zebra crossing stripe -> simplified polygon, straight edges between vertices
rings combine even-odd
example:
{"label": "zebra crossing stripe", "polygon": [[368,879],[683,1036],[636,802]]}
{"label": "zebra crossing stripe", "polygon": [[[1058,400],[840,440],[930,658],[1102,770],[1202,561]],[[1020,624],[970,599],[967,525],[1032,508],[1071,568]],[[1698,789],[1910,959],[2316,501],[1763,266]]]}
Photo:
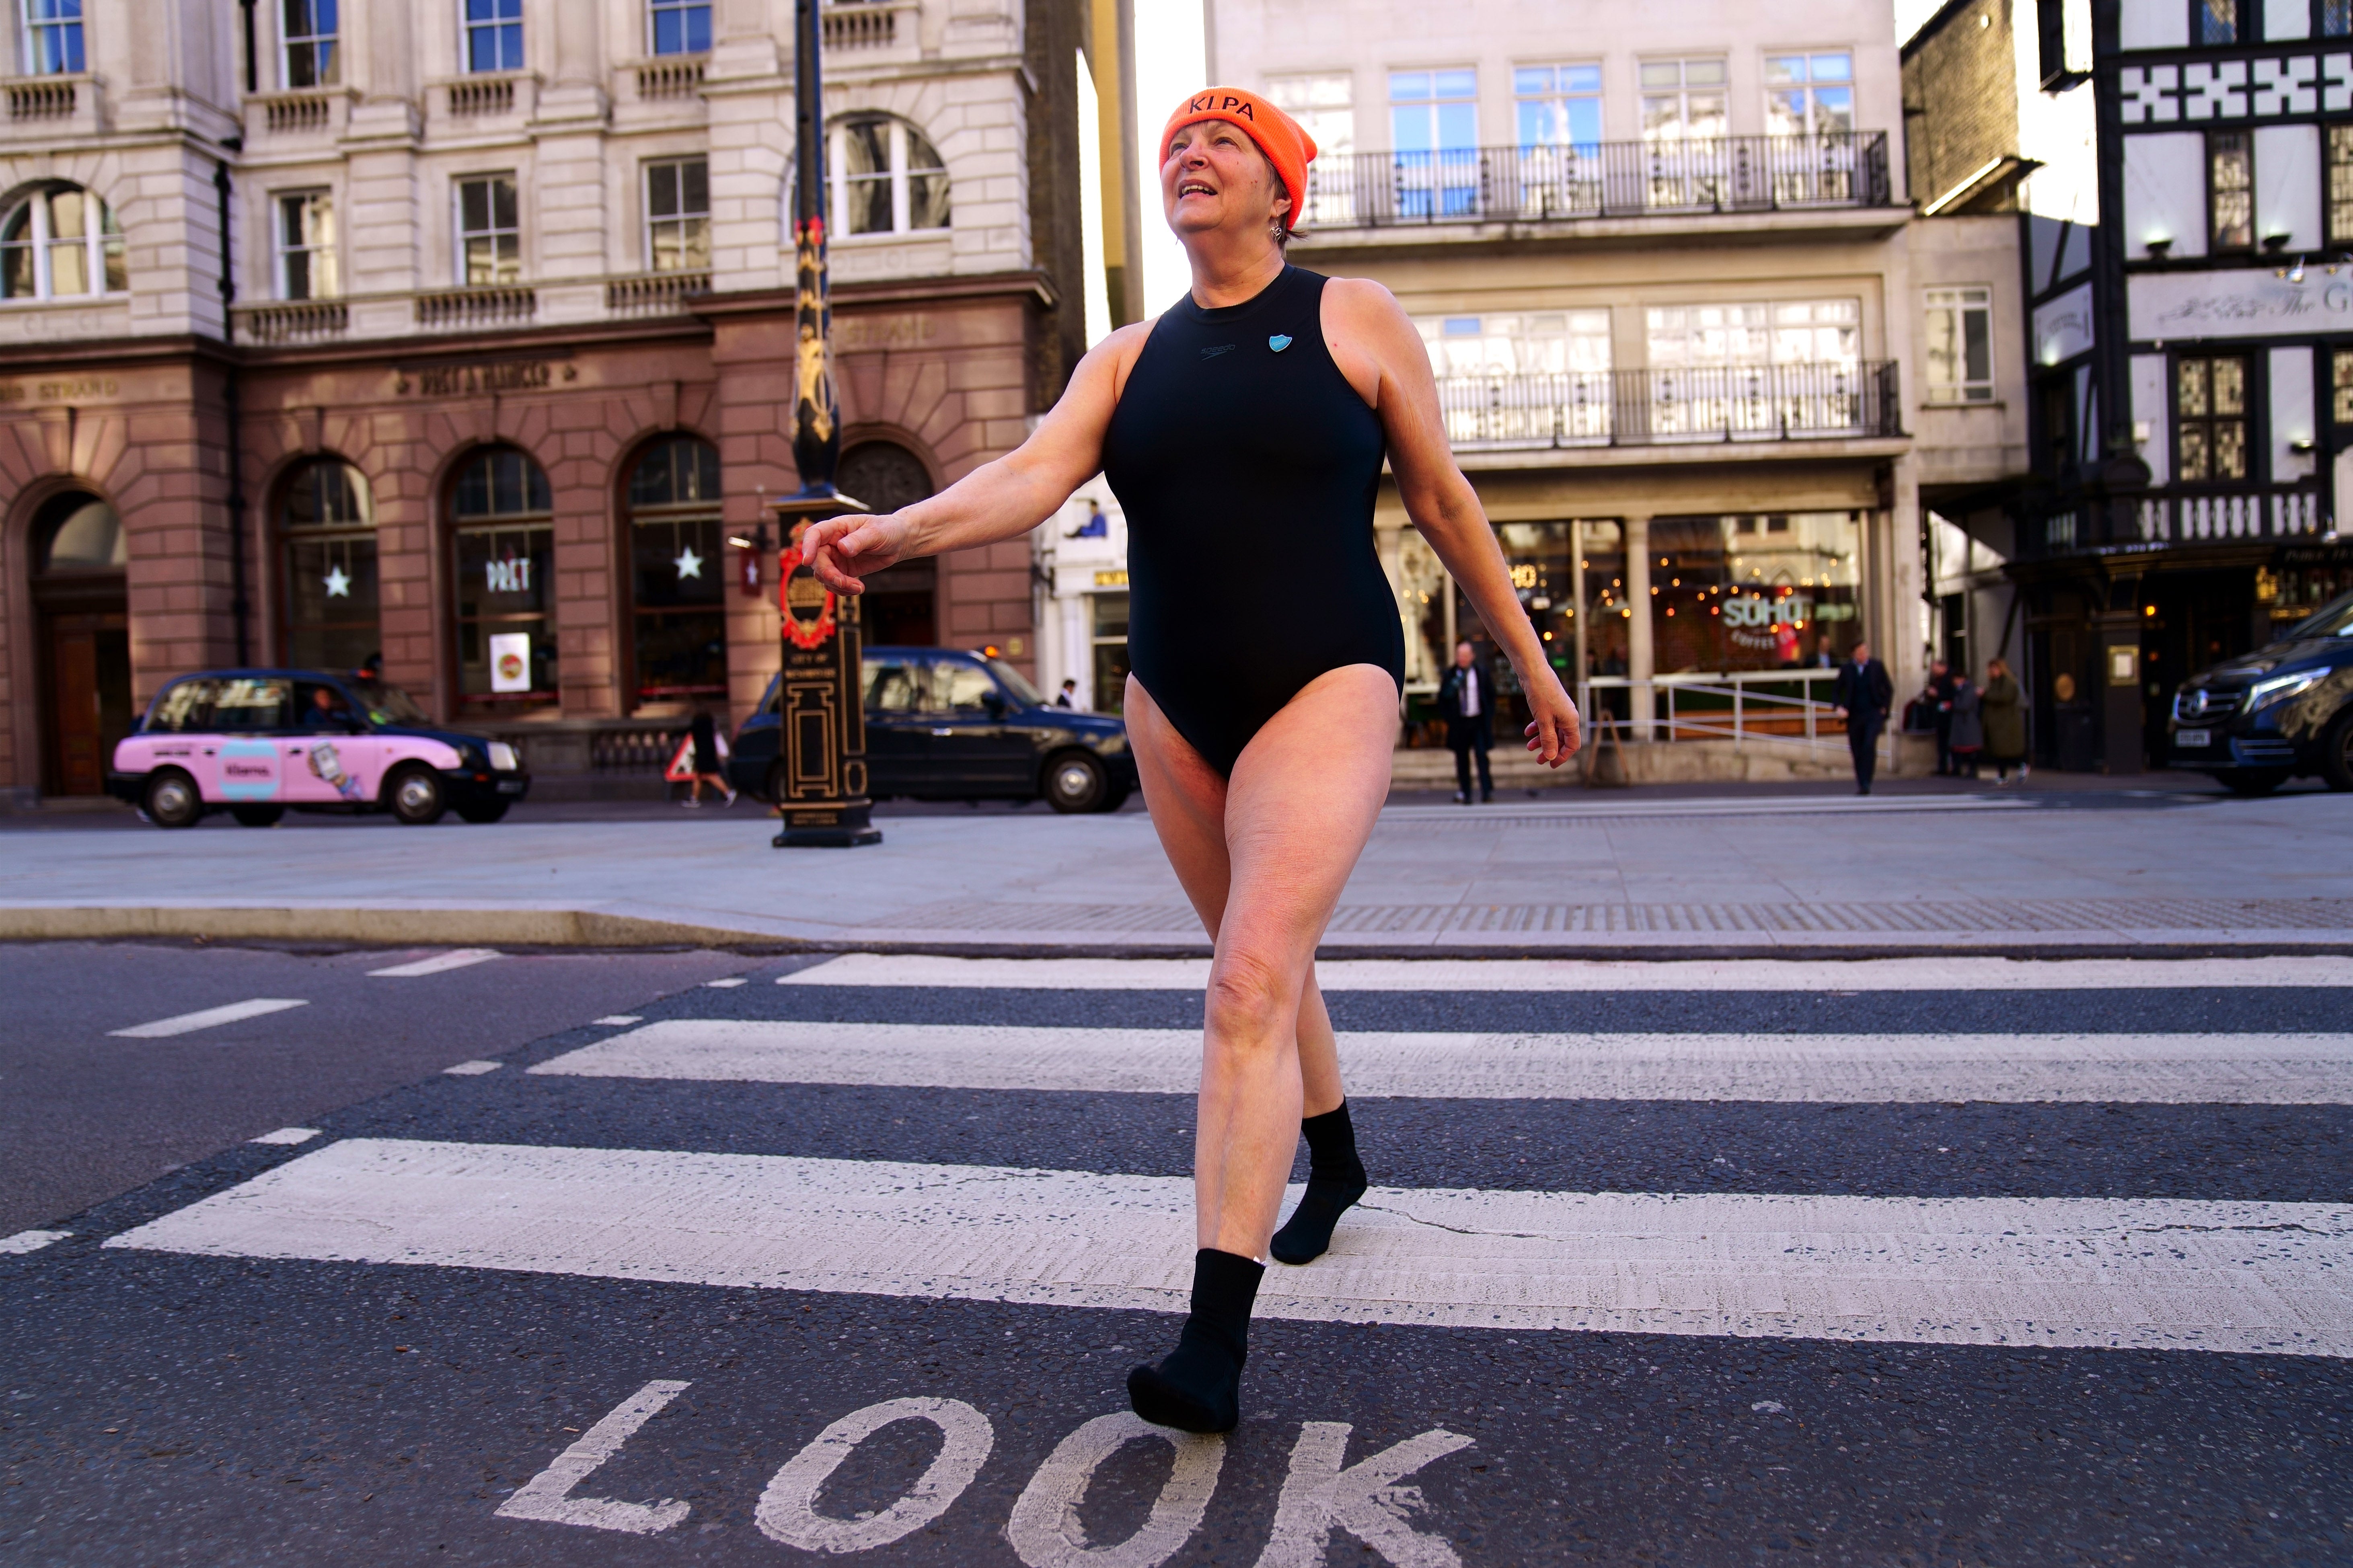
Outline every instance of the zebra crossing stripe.
{"label": "zebra crossing stripe", "polygon": [[[1884,1103],[1951,1101],[2353,1104],[2353,1037],[2314,1035],[2036,1035],[1870,1036],[1365,1033],[1338,1037],[1351,1096]],[[1193,1094],[1200,1071],[1198,1031],[677,1018],[651,1023],[530,1068],[533,1075],[702,1081],[746,1081],[965,1089]]]}
{"label": "zebra crossing stripe", "polygon": [[[1311,1321],[1928,1343],[2099,1347],[2353,1357],[2353,1205],[2086,1198],[1950,1198],[1376,1189],[1340,1228],[1334,1251],[1310,1268],[1271,1269],[1259,1300],[1260,1316]],[[218,1257],[457,1267],[715,1286],[1182,1311],[1194,1247],[1193,1184],[1185,1178],[771,1156],[369,1139],[339,1142],[110,1240],[107,1247]]]}
{"label": "zebra crossing stripe", "polygon": [[[2353,957],[2278,956],[2168,960],[2102,959],[2058,960],[1926,956],[1850,960],[1608,961],[1578,959],[1501,959],[1334,960],[1316,964],[1317,984],[1326,992],[1662,992],[2020,991],[2165,988],[2353,987]],[[851,953],[778,977],[779,985],[1015,988],[1072,990],[1202,990],[1208,979],[1208,959],[989,958]]]}

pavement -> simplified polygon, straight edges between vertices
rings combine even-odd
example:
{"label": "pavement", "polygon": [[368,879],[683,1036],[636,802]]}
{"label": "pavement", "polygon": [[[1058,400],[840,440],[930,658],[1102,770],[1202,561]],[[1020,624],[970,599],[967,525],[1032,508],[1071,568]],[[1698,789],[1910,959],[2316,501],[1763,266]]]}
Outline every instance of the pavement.
{"label": "pavement", "polygon": [[[1478,807],[1400,796],[1385,810],[1326,937],[1328,956],[1751,955],[1778,952],[1840,959],[1888,951],[2020,953],[2353,951],[2353,798],[2307,789],[2248,802],[2191,778],[2094,781],[2039,774],[2031,789],[2005,791],[1953,781],[1903,781],[1865,800],[1820,788],[1528,792]],[[143,829],[127,811],[40,815],[0,822],[0,939],[181,939],[622,948],[684,945],[742,951],[897,951],[1187,955],[1207,951],[1141,811],[1070,818],[1031,808],[885,810],[883,844],[858,850],[771,850],[769,820],[746,804],[732,811],[525,805],[500,825],[402,828],[383,818],[298,817],[260,831],[215,817],[191,832]]]}
{"label": "pavement", "polygon": [[[1270,1271],[1233,1436],[1169,1441],[1124,1415],[1124,1373],[1172,1340],[1189,1254],[1190,1063],[1203,1004],[1198,958],[496,951],[26,942],[0,949],[0,1562],[88,1565],[379,1562],[755,1564],[836,1556],[895,1565],[1311,1564],[2337,1563],[2352,1558],[2353,957],[2005,958],[1946,951],[1853,960],[1343,959],[1320,965],[1376,1189],[1317,1264]],[[1958,836],[1940,852],[2000,892],[2045,854],[2070,898],[2184,838],[2212,866],[2337,810],[2320,798],[2236,806],[1930,814],[1841,819],[1880,847]],[[1667,822],[1406,833],[1382,875],[1430,879],[1424,840],[1495,858],[1614,835],[1699,865],[1724,827],[1704,814]],[[270,838],[327,858],[509,837],[352,829]],[[122,837],[142,853],[248,840],[202,832]],[[1120,822],[1039,823],[1106,854]],[[2337,898],[2336,857],[2316,856],[2296,897]],[[1559,853],[1560,875],[1600,879],[1595,858]],[[1812,828],[1746,815],[1747,838]]]}

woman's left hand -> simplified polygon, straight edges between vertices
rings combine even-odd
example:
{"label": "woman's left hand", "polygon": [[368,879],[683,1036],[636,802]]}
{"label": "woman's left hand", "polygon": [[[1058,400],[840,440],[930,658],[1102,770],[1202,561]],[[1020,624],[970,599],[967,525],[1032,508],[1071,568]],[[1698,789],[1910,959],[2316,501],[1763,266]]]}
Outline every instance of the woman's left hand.
{"label": "woman's left hand", "polygon": [[1568,761],[1581,746],[1581,720],[1575,704],[1563,686],[1547,667],[1541,679],[1532,683],[1523,679],[1523,691],[1534,717],[1525,728],[1527,750],[1537,754],[1544,766],[1556,768]]}

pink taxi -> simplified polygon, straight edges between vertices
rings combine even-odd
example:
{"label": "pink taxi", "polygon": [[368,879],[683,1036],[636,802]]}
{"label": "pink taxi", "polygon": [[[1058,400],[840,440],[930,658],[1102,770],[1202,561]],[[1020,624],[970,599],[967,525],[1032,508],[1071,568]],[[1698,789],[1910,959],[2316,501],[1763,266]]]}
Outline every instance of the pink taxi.
{"label": "pink taxi", "polygon": [[295,670],[231,669],[185,676],[159,691],[136,731],[118,744],[108,776],[109,793],[141,807],[147,817],[163,827],[192,826],[209,812],[226,809],[239,824],[266,827],[287,811],[388,812],[402,823],[427,826],[453,808],[467,822],[494,823],[528,793],[530,779],[515,749],[508,743],[440,729],[399,689],[371,679]]}

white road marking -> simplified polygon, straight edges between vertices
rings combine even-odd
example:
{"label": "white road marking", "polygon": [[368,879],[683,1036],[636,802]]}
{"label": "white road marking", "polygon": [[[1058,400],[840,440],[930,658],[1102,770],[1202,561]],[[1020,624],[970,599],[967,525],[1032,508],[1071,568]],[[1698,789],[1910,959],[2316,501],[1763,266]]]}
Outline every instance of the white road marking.
{"label": "white road marking", "polygon": [[723,977],[704,984],[706,988],[733,988],[744,985],[749,983],[744,976]]}
{"label": "white road marking", "polygon": [[495,1510],[498,1516],[649,1535],[667,1530],[689,1516],[691,1504],[665,1499],[652,1505],[572,1496],[573,1490],[617,1451],[628,1439],[689,1385],[685,1381],[652,1380],[592,1427]]}
{"label": "white road marking", "polygon": [[371,977],[423,977],[470,966],[504,956],[497,950],[476,948],[453,950],[404,964],[367,972]]}
{"label": "white road marking", "polygon": [[[886,1546],[925,1526],[945,1512],[970,1485],[993,1447],[994,1427],[983,1412],[962,1401],[932,1397],[902,1397],[868,1405],[832,1423],[774,1475],[755,1507],[754,1524],[767,1537],[805,1551],[849,1553]],[[927,1422],[941,1431],[943,1447],[910,1489],[886,1509],[851,1520],[816,1512],[816,1494],[861,1442],[886,1426],[907,1419]]]}
{"label": "white road marking", "polygon": [[1426,1568],[1460,1568],[1460,1559],[1449,1542],[1415,1531],[1407,1520],[1408,1508],[1420,1502],[1419,1489],[1398,1487],[1404,1477],[1449,1454],[1472,1446],[1472,1439],[1440,1429],[1430,1430],[1343,1468],[1350,1424],[1306,1421],[1293,1448],[1268,1544],[1257,1561],[1257,1568],[1324,1568],[1329,1532],[1335,1526],[1349,1532],[1388,1563]]}
{"label": "white road marking", "polygon": [[0,1238],[0,1255],[26,1254],[39,1250],[63,1239],[69,1238],[74,1233],[65,1230],[28,1229]]}
{"label": "white road marking", "polygon": [[628,1015],[613,1015],[596,1018],[591,1021],[592,1025],[603,1026],[627,1026],[643,1022],[642,1016]]}
{"label": "white road marking", "polygon": [[[1271,1269],[1257,1302],[1260,1316],[1294,1320],[1905,1342],[2110,1347],[2353,1357],[2353,1205],[2167,1199],[1889,1197],[1376,1189],[1340,1227],[1333,1251],[1311,1268]],[[1195,1245],[1193,1183],[1185,1178],[774,1156],[347,1139],[109,1240],[105,1246],[211,1256],[440,1266],[725,1286],[1184,1311]]]}
{"label": "white road marking", "polygon": [[299,1145],[320,1137],[320,1130],[301,1127],[286,1127],[248,1140],[252,1143],[269,1145]]}
{"label": "white road marking", "polygon": [[276,1013],[308,1005],[307,999],[257,998],[181,1015],[134,1026],[110,1031],[110,1037],[158,1038],[181,1035]]}
{"label": "white road marking", "polygon": [[[1582,959],[1331,961],[1316,964],[1317,984],[1326,992],[1591,992],[1599,998],[1623,992],[2020,991],[2154,988],[2353,987],[2353,957],[2298,956],[2168,960],[2101,959],[2042,960],[1956,956],[1852,960],[1612,961]],[[1208,973],[1208,959],[1015,959],[851,953],[777,977],[776,984],[1050,989],[1055,990],[1204,989]]]}
{"label": "white road marking", "polygon": [[[1945,1101],[2353,1104],[2353,1035],[1993,1035],[1902,1036],[1364,1033],[1338,1036],[1352,1096],[1876,1103]],[[702,1081],[752,1081],[966,1089],[1194,1094],[1199,1079],[1198,1031],[702,1019],[657,1021],[529,1068],[530,1074]]]}
{"label": "white road marking", "polygon": [[501,1070],[502,1064],[496,1060],[472,1059],[455,1064],[442,1070],[447,1076],[475,1076]]}
{"label": "white road marking", "polygon": [[[1225,1453],[1224,1438],[1178,1433],[1146,1423],[1129,1410],[1092,1417],[1063,1439],[1039,1468],[1015,1503],[1004,1533],[1027,1568],[1157,1568],[1180,1549],[1202,1520],[1218,1481]],[[1126,1444],[1139,1440],[1162,1442],[1174,1451],[1173,1466],[1144,1522],[1124,1542],[1092,1543],[1078,1512],[1100,1465]]]}

